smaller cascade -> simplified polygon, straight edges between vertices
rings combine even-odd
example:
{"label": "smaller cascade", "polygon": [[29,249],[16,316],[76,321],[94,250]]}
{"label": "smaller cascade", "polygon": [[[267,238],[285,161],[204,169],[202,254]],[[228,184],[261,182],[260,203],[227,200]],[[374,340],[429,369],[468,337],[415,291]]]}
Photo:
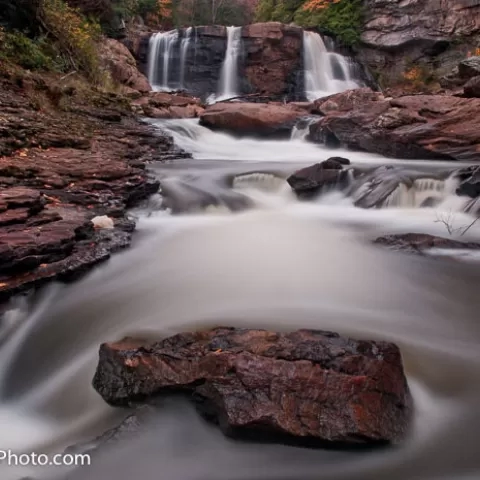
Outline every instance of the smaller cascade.
{"label": "smaller cascade", "polygon": [[351,70],[351,66],[347,58],[332,51],[328,50],[322,38],[318,33],[314,32],[305,31],[303,40],[305,71],[305,92],[306,96],[309,100],[313,100],[349,89],[357,88],[360,86],[352,79]]}
{"label": "smaller cascade", "polygon": [[221,71],[220,83],[216,100],[222,100],[234,97],[238,94],[238,63],[241,50],[241,37],[242,27],[236,27],[232,26],[227,28],[227,47],[225,57]]}
{"label": "smaller cascade", "polygon": [[192,37],[193,27],[188,27],[185,32],[181,42],[180,59],[180,88],[183,89],[185,88],[185,77],[186,65],[188,54],[188,52]]}
{"label": "smaller cascade", "polygon": [[160,32],[155,34],[150,38],[148,68],[148,78],[153,90],[156,91],[169,91],[175,88],[175,87],[169,84],[170,77],[169,70],[173,52],[173,49],[178,39],[178,31],[176,30],[166,32]]}

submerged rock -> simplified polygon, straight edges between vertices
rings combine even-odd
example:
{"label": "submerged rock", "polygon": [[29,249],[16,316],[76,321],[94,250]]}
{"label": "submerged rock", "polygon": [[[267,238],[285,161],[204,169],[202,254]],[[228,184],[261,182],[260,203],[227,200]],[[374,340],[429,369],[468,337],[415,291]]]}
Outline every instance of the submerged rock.
{"label": "submerged rock", "polygon": [[330,332],[303,330],[290,333],[278,333],[261,330],[217,328],[207,331],[179,334],[154,344],[132,339],[103,344],[100,348],[99,361],[93,381],[94,387],[109,405],[121,406],[150,401],[159,395],[180,391],[192,397],[206,416],[218,422],[223,430],[230,435],[256,432],[303,439],[346,444],[372,444],[396,442],[402,439],[407,431],[411,414],[411,398],[402,365],[399,349],[392,343],[352,340]]}
{"label": "submerged rock", "polygon": [[348,185],[348,175],[347,170],[343,170],[343,165],[348,165],[350,160],[339,157],[333,157],[325,161],[297,171],[286,179],[287,181],[296,194],[301,198],[310,198],[316,195],[325,187],[340,187]]}
{"label": "submerged rock", "polygon": [[430,249],[472,249],[470,250],[480,249],[480,244],[468,242],[463,242],[449,238],[440,237],[427,234],[415,233],[388,235],[377,238],[374,243],[387,247],[392,250],[423,255]]}

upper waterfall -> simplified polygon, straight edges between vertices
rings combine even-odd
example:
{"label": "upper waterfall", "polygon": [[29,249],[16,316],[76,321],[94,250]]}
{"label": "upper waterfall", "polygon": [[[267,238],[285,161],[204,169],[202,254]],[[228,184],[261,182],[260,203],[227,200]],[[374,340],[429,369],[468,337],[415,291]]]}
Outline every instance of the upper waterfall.
{"label": "upper waterfall", "polygon": [[185,30],[174,30],[166,32],[160,32],[152,35],[149,42],[148,73],[148,79],[154,91],[170,91],[178,89],[184,89],[187,75],[186,65],[192,39],[194,27],[190,27]]}
{"label": "upper waterfall", "polygon": [[352,79],[351,66],[347,58],[339,54],[328,50],[321,36],[317,32],[304,31],[303,46],[304,51],[305,85],[305,95],[310,100],[314,100],[318,98],[350,89],[357,88],[360,86]]}
{"label": "upper waterfall", "polygon": [[232,26],[227,28],[227,45],[224,62],[221,71],[220,81],[217,99],[226,99],[234,97],[239,93],[238,86],[238,63],[241,50],[241,37],[242,27],[236,27]]}

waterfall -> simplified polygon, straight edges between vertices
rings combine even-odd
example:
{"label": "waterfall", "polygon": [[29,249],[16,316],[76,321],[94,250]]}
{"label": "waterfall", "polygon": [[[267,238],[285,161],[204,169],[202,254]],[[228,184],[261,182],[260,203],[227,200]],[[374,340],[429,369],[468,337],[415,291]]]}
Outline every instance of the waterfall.
{"label": "waterfall", "polygon": [[306,31],[305,30],[303,40],[305,71],[305,92],[307,99],[312,100],[349,89],[358,88],[358,84],[352,79],[351,72],[351,67],[347,58],[337,53],[328,51],[328,50],[322,38],[318,33]]}
{"label": "waterfall", "polygon": [[220,82],[217,99],[226,99],[234,97],[238,94],[238,61],[241,50],[241,35],[242,27],[232,27],[227,27],[227,47],[225,57],[221,71]]}
{"label": "waterfall", "polygon": [[176,30],[166,32],[160,32],[155,34],[150,38],[150,42],[148,66],[148,79],[154,91],[168,91],[176,88],[172,83],[168,84],[171,77],[169,70],[171,61],[173,54],[173,49],[178,39],[178,31]]}
{"label": "waterfall", "polygon": [[193,31],[193,27],[186,28],[186,30],[181,42],[180,65],[180,88],[185,89],[185,76],[186,64],[188,53],[189,46],[191,42],[192,33]]}

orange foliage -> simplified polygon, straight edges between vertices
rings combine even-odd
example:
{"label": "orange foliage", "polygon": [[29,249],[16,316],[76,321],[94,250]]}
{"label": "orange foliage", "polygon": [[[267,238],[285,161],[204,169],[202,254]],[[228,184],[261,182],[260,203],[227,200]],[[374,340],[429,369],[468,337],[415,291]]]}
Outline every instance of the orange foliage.
{"label": "orange foliage", "polygon": [[321,10],[327,8],[330,4],[337,3],[338,3],[342,0],[309,0],[303,5],[303,9],[307,11],[316,11]]}
{"label": "orange foliage", "polygon": [[480,56],[480,47],[476,48],[473,52],[471,51],[470,51],[467,53],[467,57],[478,56]]}

